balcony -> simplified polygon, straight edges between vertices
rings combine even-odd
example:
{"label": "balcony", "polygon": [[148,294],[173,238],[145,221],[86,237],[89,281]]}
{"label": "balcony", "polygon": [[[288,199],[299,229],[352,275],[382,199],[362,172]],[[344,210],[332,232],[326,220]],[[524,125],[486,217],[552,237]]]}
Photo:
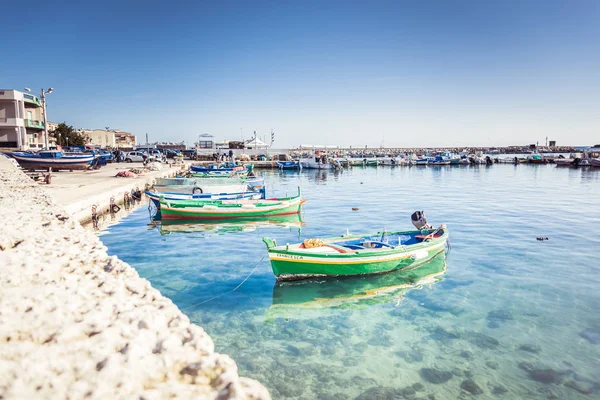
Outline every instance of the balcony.
{"label": "balcony", "polygon": [[39,107],[43,107],[42,106],[40,99],[36,96],[26,93],[23,94],[23,99],[25,103],[33,104]]}
{"label": "balcony", "polygon": [[0,127],[15,127],[20,125],[19,122],[20,121],[16,118],[0,118]]}
{"label": "balcony", "polygon": [[44,125],[43,121],[37,120],[24,119],[24,123],[26,128],[41,129],[39,130],[44,129]]}

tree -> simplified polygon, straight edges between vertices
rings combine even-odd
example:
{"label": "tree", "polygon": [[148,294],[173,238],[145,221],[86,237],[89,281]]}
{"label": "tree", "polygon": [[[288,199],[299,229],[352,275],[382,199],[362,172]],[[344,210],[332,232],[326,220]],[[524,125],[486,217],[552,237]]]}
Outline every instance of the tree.
{"label": "tree", "polygon": [[50,132],[57,140],[57,145],[64,146],[85,146],[85,137],[74,129],[73,126],[68,125],[64,122],[58,125],[55,129]]}

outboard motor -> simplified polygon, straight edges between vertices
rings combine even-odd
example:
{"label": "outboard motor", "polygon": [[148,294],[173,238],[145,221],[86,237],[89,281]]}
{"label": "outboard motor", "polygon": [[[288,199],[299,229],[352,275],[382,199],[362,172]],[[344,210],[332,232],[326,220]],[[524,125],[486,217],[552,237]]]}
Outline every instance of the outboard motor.
{"label": "outboard motor", "polygon": [[411,219],[414,226],[419,230],[428,230],[433,228],[427,221],[425,216],[424,211],[416,211],[411,215]]}

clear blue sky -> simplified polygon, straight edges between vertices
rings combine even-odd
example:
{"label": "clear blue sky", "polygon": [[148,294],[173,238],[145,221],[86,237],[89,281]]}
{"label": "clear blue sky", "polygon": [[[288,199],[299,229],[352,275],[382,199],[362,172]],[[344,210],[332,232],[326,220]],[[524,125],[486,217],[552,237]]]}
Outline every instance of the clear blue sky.
{"label": "clear blue sky", "polygon": [[215,1],[118,1],[78,2],[28,1],[3,3],[0,75],[0,88],[55,87],[48,99],[50,120],[85,128],[116,128],[136,133],[140,140],[147,131],[151,140],[197,141],[197,134],[209,132],[219,139],[239,139],[241,127],[246,138],[256,129],[260,136],[276,131],[275,147],[305,144],[328,144],[385,146],[498,145],[542,143],[547,135],[561,144],[585,145],[600,142],[600,0],[448,1]]}

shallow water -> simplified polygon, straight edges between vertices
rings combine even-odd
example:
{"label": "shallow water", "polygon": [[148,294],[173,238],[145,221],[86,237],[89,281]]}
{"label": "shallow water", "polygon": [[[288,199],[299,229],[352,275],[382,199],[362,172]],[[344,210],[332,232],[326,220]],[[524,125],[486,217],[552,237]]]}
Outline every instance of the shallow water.
{"label": "shallow water", "polygon": [[[304,206],[303,223],[285,221],[279,226],[150,227],[147,209],[139,209],[100,236],[111,252],[130,264],[212,336],[218,351],[229,355],[237,362],[241,375],[257,379],[268,387],[274,398],[333,399],[425,398],[450,399],[479,393],[479,398],[540,398],[580,399],[600,398],[600,262],[600,169],[557,168],[553,165],[498,165],[475,167],[358,168],[341,172],[309,171],[287,173],[265,172],[269,196],[293,194],[299,184],[308,201]],[[413,228],[408,217],[415,210],[424,210],[432,224],[447,223],[451,234],[452,252],[422,270],[372,278],[277,286],[261,238],[271,236],[281,243],[293,243],[305,238],[335,236],[349,230],[354,233]],[[537,241],[535,237],[548,237],[549,241]],[[247,278],[239,290],[231,291]]]}

